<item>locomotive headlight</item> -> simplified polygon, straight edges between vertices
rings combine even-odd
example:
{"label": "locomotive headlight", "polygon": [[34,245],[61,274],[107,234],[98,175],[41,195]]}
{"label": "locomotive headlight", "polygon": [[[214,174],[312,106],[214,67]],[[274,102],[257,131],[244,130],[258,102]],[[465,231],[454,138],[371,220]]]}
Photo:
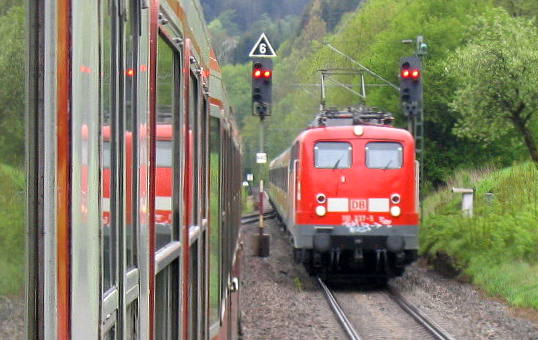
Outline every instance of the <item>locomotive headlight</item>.
{"label": "locomotive headlight", "polygon": [[321,193],[318,193],[316,196],[316,201],[320,204],[322,204],[326,202],[326,198],[325,194]]}
{"label": "locomotive headlight", "polygon": [[316,214],[319,216],[324,216],[326,213],[326,208],[323,206],[317,206],[315,210]]}
{"label": "locomotive headlight", "polygon": [[396,206],[394,206],[390,208],[390,212],[392,216],[396,217],[400,216],[401,212],[401,211],[400,207]]}
{"label": "locomotive headlight", "polygon": [[392,194],[390,198],[392,203],[395,204],[401,203],[400,202],[400,195],[398,194]]}
{"label": "locomotive headlight", "polygon": [[354,126],[354,134],[357,136],[362,136],[364,132],[363,127],[361,126]]}

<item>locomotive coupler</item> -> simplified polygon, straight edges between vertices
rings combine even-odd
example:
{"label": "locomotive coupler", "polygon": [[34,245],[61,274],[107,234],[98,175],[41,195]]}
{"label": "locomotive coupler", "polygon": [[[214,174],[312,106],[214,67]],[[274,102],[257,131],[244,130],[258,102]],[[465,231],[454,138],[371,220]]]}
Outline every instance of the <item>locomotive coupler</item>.
{"label": "locomotive coupler", "polygon": [[356,247],[354,250],[353,259],[354,262],[360,265],[362,265],[364,261],[363,250],[364,249]]}
{"label": "locomotive coupler", "polygon": [[322,265],[322,258],[321,253],[320,253],[316,251],[313,255],[313,266],[316,267],[321,267]]}
{"label": "locomotive coupler", "polygon": [[334,255],[334,260],[333,264],[335,268],[339,268],[340,264],[341,254],[341,250],[339,247],[335,247],[332,252]]}
{"label": "locomotive coupler", "polygon": [[379,272],[382,270],[386,272],[389,268],[388,263],[387,253],[386,249],[378,249],[380,248],[376,249],[376,271]]}

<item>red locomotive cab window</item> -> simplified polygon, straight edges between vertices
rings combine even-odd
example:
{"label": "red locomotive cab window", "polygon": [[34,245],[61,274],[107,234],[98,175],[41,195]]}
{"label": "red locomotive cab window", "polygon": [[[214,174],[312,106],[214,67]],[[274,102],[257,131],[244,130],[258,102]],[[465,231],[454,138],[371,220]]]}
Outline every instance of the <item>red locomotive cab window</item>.
{"label": "red locomotive cab window", "polygon": [[337,169],[350,168],[352,163],[352,147],[350,143],[344,142],[319,142],[315,144],[314,149],[315,167],[323,169]]}
{"label": "red locomotive cab window", "polygon": [[403,162],[403,147],[401,143],[391,142],[372,142],[367,144],[365,148],[366,152],[366,164],[367,168],[374,169],[401,169]]}

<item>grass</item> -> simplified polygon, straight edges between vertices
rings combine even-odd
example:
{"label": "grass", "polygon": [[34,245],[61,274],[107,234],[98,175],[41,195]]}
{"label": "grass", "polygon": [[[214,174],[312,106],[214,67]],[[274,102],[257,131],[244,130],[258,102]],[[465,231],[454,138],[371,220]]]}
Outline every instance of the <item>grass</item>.
{"label": "grass", "polygon": [[25,240],[25,182],[24,171],[0,164],[0,199],[0,243],[0,295],[15,295],[22,294],[24,286]]}
{"label": "grass", "polygon": [[[454,259],[457,267],[471,277],[472,281],[494,296],[502,297],[515,306],[538,308],[538,173],[532,163],[527,163],[500,170],[488,169],[469,171],[460,171],[451,179],[446,187],[427,197],[424,208],[425,217],[421,233],[421,253],[430,256],[434,256],[439,253],[445,253]],[[452,193],[451,187],[475,187],[474,217],[470,218],[462,217],[460,209],[461,195]],[[486,193],[493,193],[493,199],[486,199]]]}
{"label": "grass", "polygon": [[220,174],[219,169],[219,154],[213,151],[210,155],[210,203],[210,229],[209,233],[210,239],[210,282],[210,322],[211,324],[219,320],[219,313],[220,297],[219,293],[220,287],[220,283],[219,279],[220,273],[220,250],[219,236],[220,232],[219,195]]}
{"label": "grass", "polygon": [[254,206],[254,200],[252,197],[248,195],[248,191],[247,188],[243,187],[242,192],[242,216],[246,215],[251,214],[255,211]]}

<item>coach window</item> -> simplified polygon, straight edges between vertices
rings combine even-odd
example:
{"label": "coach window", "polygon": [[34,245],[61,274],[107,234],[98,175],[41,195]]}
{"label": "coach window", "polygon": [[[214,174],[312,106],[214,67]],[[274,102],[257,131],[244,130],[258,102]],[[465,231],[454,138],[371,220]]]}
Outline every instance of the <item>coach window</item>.
{"label": "coach window", "polygon": [[157,119],[158,125],[157,130],[156,153],[156,165],[155,212],[156,234],[156,249],[161,248],[172,241],[172,227],[174,223],[172,212],[172,193],[174,184],[173,167],[173,149],[174,131],[173,127],[174,95],[174,52],[165,40],[161,37],[158,43],[157,89]]}
{"label": "coach window", "polygon": [[180,72],[181,68],[180,59],[180,54],[167,37],[170,32],[161,31],[157,48],[157,93],[156,104],[157,124],[156,131],[155,198],[155,266],[156,270],[155,285],[155,339],[178,339],[182,325],[179,312],[181,279],[180,272],[181,257],[180,230],[182,222],[182,198],[181,170],[184,154],[181,149],[183,142],[181,135],[183,121],[183,117],[179,109],[181,101],[179,86],[181,82]]}
{"label": "coach window", "polygon": [[124,225],[126,248],[126,260],[127,270],[137,266],[136,258],[137,254],[136,244],[137,226],[138,215],[136,215],[138,202],[136,199],[138,192],[137,174],[138,154],[135,152],[138,148],[137,130],[136,97],[138,50],[137,42],[138,34],[137,6],[130,3],[127,9],[122,28],[123,53],[124,57],[122,74],[123,80],[123,123],[124,127],[123,139],[123,174],[124,214]]}
{"label": "coach window", "polygon": [[210,138],[209,151],[210,155],[209,176],[209,187],[210,191],[209,214],[210,227],[209,234],[210,240],[209,244],[210,252],[210,324],[213,324],[219,321],[219,303],[220,299],[219,288],[219,274],[221,265],[220,260],[220,225],[219,203],[220,191],[220,152],[221,148],[220,119],[211,116],[210,121]]}
{"label": "coach window", "polygon": [[202,250],[201,246],[200,217],[200,209],[201,205],[200,198],[200,145],[199,141],[200,135],[200,112],[199,93],[200,89],[197,77],[191,71],[190,75],[189,104],[188,108],[189,112],[188,125],[189,139],[192,146],[190,149],[192,154],[189,160],[192,173],[192,191],[190,197],[191,203],[189,231],[190,238],[189,242],[190,246],[189,257],[189,294],[190,315],[189,333],[192,338],[199,338],[199,333],[200,305],[202,296],[199,294],[201,281],[200,256]]}
{"label": "coach window", "polygon": [[365,148],[366,150],[366,167],[373,169],[398,169],[402,167],[403,157],[403,147],[400,143],[386,142],[373,142],[367,144]]}
{"label": "coach window", "polygon": [[325,169],[335,169],[350,168],[352,160],[352,145],[346,142],[319,142],[315,144],[314,149],[315,167]]}
{"label": "coach window", "polygon": [[101,25],[101,76],[100,83],[101,91],[100,95],[101,113],[101,212],[103,241],[102,248],[102,286],[103,294],[115,285],[116,281],[116,253],[117,249],[116,244],[117,232],[112,214],[114,212],[111,206],[111,202],[114,202],[113,181],[112,154],[113,135],[112,126],[113,119],[112,76],[112,19],[110,15],[110,5],[108,1],[101,1],[102,20]]}

